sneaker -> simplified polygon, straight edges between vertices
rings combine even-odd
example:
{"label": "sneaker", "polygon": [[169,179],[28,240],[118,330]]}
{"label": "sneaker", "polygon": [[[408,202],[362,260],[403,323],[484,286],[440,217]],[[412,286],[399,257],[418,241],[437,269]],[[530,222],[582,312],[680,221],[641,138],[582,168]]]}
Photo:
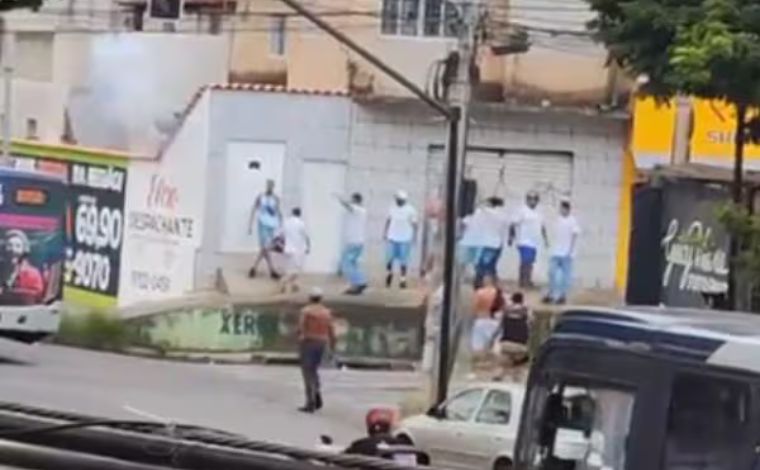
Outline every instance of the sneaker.
{"label": "sneaker", "polygon": [[322,398],[321,393],[317,393],[315,399],[315,403],[314,408],[315,410],[319,410],[322,409],[323,405],[323,401]]}
{"label": "sneaker", "polygon": [[281,279],[282,276],[278,273],[273,271],[270,274],[271,279],[276,281]]}
{"label": "sneaker", "polygon": [[386,277],[386,281],[385,282],[386,288],[390,288],[392,284],[393,280],[393,274],[389,273]]}
{"label": "sneaker", "polygon": [[299,406],[298,411],[304,413],[311,414],[315,412],[315,408],[313,406],[307,405],[306,406],[300,407]]}
{"label": "sneaker", "polygon": [[547,295],[542,299],[542,303],[547,304],[553,304],[554,302],[554,301],[551,297]]}
{"label": "sneaker", "polygon": [[256,277],[256,268],[252,267],[249,271],[248,273],[248,277],[252,279]]}
{"label": "sneaker", "polygon": [[402,289],[406,289],[407,287],[407,283],[406,279],[402,279],[400,282],[400,288]]}

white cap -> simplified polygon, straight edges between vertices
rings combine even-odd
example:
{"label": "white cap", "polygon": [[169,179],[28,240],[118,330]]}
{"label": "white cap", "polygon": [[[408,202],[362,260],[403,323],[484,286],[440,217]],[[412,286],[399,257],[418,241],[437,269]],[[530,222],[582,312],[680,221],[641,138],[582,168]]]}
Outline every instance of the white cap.
{"label": "white cap", "polygon": [[310,291],[310,297],[315,298],[322,298],[323,296],[323,290],[319,287],[312,287]]}
{"label": "white cap", "polygon": [[402,190],[398,190],[396,193],[395,197],[400,200],[406,200],[408,199],[408,195],[406,191]]}

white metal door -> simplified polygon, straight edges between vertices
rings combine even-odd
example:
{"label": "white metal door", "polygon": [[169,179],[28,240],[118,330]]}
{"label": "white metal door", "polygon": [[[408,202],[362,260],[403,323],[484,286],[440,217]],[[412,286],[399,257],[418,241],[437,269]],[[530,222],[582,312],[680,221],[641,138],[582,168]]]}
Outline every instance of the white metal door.
{"label": "white metal door", "polygon": [[335,273],[339,267],[342,233],[343,210],[335,195],[344,193],[346,166],[341,163],[322,161],[304,161],[302,165],[301,178],[301,205],[303,216],[311,241],[312,250],[305,262],[304,271],[308,273]]}
{"label": "white metal door", "polygon": [[248,253],[258,250],[258,240],[255,223],[252,231],[249,235],[249,223],[251,212],[256,196],[264,191],[266,179],[271,179],[275,181],[277,195],[281,194],[285,149],[285,143],[271,143],[238,141],[227,143],[226,158],[225,179],[218,187],[225,192],[223,229],[221,243],[221,251],[228,253]]}

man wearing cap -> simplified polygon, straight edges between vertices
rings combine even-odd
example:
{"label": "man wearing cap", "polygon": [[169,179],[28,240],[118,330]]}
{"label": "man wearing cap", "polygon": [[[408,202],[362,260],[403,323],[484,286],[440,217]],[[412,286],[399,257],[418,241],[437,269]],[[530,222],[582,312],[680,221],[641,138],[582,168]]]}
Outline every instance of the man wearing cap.
{"label": "man wearing cap", "polygon": [[538,249],[543,238],[544,245],[548,247],[548,240],[542,214],[538,211],[539,195],[534,191],[529,191],[526,196],[526,204],[519,209],[510,228],[509,239],[510,246],[516,240],[520,260],[518,280],[521,288],[533,288],[532,274],[537,255]]}
{"label": "man wearing cap", "polygon": [[391,287],[393,280],[393,264],[398,262],[400,270],[400,287],[403,289],[407,287],[407,275],[409,258],[412,246],[417,237],[418,221],[417,211],[407,202],[408,198],[407,192],[399,190],[395,196],[395,204],[390,208],[385,226],[384,238],[387,243],[387,268],[386,287]]}
{"label": "man wearing cap", "polygon": [[305,405],[298,410],[307,413],[312,413],[322,408],[323,402],[320,387],[320,381],[318,371],[327,347],[334,352],[336,340],[332,314],[330,310],[322,303],[323,291],[316,287],[311,290],[309,297],[309,302],[301,311],[298,330],[299,338],[299,356],[303,379],[306,399]]}
{"label": "man wearing cap", "polygon": [[560,203],[559,216],[553,227],[550,250],[551,254],[549,265],[549,291],[544,299],[544,303],[552,303],[561,304],[565,303],[571,285],[573,261],[576,251],[578,235],[582,232],[579,223],[571,213],[571,202],[564,198]]}

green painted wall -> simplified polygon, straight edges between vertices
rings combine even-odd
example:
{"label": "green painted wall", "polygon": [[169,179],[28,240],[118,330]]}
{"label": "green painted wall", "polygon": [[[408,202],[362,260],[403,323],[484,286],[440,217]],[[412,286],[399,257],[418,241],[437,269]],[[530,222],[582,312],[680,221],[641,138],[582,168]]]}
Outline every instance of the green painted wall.
{"label": "green painted wall", "polygon": [[[239,304],[232,306],[209,307],[184,309],[130,320],[130,324],[136,327],[143,344],[160,347],[168,351],[217,352],[295,352],[297,344],[296,332],[299,306],[294,304],[274,305]],[[338,337],[338,353],[346,357],[355,357],[416,360],[421,358],[424,320],[424,309],[400,309],[359,307],[355,306],[333,306]]]}

